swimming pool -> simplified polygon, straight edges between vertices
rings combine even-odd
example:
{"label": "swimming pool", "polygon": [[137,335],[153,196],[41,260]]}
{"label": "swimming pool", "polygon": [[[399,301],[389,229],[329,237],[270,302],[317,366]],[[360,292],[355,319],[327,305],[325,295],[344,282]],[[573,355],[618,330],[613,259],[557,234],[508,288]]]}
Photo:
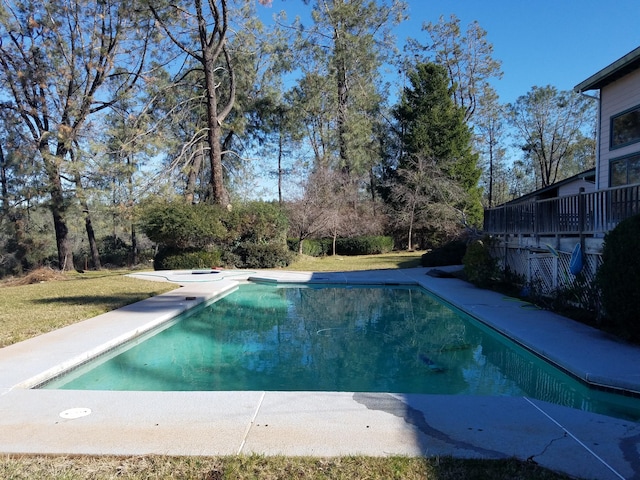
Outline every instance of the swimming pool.
{"label": "swimming pool", "polygon": [[210,390],[327,391],[416,393],[460,395],[527,396],[575,408],[626,418],[640,419],[639,400],[591,389],[480,323],[443,303],[420,287],[350,287],[330,285],[309,286],[250,283],[213,303],[185,313],[164,326],[46,384],[43,388],[105,390]]}

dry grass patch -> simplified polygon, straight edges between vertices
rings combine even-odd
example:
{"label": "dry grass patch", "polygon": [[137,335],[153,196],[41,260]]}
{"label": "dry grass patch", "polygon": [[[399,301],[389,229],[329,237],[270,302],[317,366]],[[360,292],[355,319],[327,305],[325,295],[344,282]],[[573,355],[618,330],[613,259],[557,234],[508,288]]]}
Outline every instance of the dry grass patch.
{"label": "dry grass patch", "polygon": [[48,267],[42,267],[32,271],[21,277],[10,278],[0,283],[0,286],[20,286],[46,282],[50,281],[65,280],[66,276],[61,272]]}
{"label": "dry grass patch", "polygon": [[253,455],[249,456],[210,457],[174,457],[152,456],[126,457],[81,457],[7,456],[0,459],[0,477],[4,479],[21,479],[44,478],[58,480],[86,480],[118,479],[139,480],[145,479],[250,480],[287,480],[293,478],[303,480],[330,479],[385,480],[399,479],[408,480],[456,480],[463,479],[526,480],[566,480],[570,478],[540,467],[535,464],[513,460],[463,460],[446,457],[423,458],[413,457],[367,457],[357,456],[326,458],[292,457],[269,457]]}

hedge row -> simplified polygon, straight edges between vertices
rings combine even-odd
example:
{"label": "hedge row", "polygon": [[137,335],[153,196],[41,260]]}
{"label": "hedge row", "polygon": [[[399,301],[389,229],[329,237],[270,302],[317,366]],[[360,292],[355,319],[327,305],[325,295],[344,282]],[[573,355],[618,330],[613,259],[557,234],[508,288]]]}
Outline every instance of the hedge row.
{"label": "hedge row", "polygon": [[344,238],[338,239],[336,243],[336,253],[340,255],[367,255],[388,253],[393,250],[394,244],[392,237],[382,236],[359,236],[361,237]]}
{"label": "hedge row", "polygon": [[[360,236],[362,237],[344,238],[338,238],[336,241],[336,254],[341,255],[366,255],[387,253],[393,250],[394,244],[392,237],[384,236]],[[319,257],[333,254],[333,241],[330,237],[320,239],[305,239],[302,243],[302,254],[310,256]],[[288,239],[288,243],[289,249],[295,252],[299,252],[299,240],[295,239]]]}
{"label": "hedge row", "polygon": [[216,267],[221,265],[221,252],[216,250],[215,251],[197,250],[193,249],[187,250],[172,248],[166,248],[159,251],[154,260],[154,269],[159,270],[203,269]]}
{"label": "hedge row", "polygon": [[234,263],[236,267],[245,268],[271,268],[286,267],[291,263],[295,256],[285,245],[273,243],[267,244],[259,244],[247,242],[238,246],[233,252],[237,259]]}
{"label": "hedge row", "polygon": [[[332,239],[328,239],[305,239],[302,243],[302,254],[309,256],[318,257],[326,256],[332,254]],[[287,239],[288,248],[295,253],[299,251],[299,239]]]}
{"label": "hedge row", "polygon": [[221,266],[240,268],[275,268],[288,266],[292,261],[295,255],[283,245],[274,243],[266,244],[258,244],[246,242],[229,251],[214,250],[210,251],[201,250],[163,249],[157,254],[154,260],[154,270],[199,269]]}

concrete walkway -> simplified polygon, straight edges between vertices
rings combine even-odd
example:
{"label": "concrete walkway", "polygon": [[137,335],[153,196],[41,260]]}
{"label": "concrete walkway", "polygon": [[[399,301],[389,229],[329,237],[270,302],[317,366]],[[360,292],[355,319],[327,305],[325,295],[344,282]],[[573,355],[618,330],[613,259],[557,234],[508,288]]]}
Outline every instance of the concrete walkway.
{"label": "concrete walkway", "polygon": [[427,276],[425,269],[322,273],[271,271],[201,271],[148,272],[134,275],[142,279],[178,282],[182,288],[0,350],[0,452],[51,454],[185,455],[270,454],[330,456],[351,454],[382,455],[450,455],[469,458],[521,458],[576,477],[599,479],[640,478],[640,423],[584,412],[528,398],[325,392],[134,392],[39,390],[30,387],[169,319],[184,309],[235,289],[239,281],[254,280],[281,282],[418,284],[527,347],[533,349],[585,381],[640,393],[640,348],[621,343],[600,332],[548,312],[529,308],[497,293],[480,290],[460,280]]}

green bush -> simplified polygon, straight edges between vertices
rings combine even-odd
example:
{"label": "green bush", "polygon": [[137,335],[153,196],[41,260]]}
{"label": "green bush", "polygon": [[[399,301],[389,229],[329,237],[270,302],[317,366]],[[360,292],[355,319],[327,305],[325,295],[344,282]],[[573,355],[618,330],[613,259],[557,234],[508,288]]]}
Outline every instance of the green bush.
{"label": "green bush", "polygon": [[[304,239],[302,242],[302,254],[315,257],[319,257],[329,255],[332,253],[332,239],[328,239]],[[287,242],[289,250],[297,253],[299,250],[299,239],[288,239]]]}
{"label": "green bush", "polygon": [[236,245],[243,242],[266,243],[285,243],[288,226],[288,220],[284,212],[277,204],[265,202],[253,202],[235,205],[230,210],[217,205],[197,204],[193,205],[177,200],[169,202],[153,202],[141,208],[140,221],[141,229],[153,242],[165,247],[172,247],[180,249],[200,249],[212,245]]}
{"label": "green bush", "polygon": [[98,247],[100,254],[100,259],[103,265],[110,265],[119,267],[123,267],[128,265],[131,252],[131,247],[125,241],[114,235],[109,235],[100,239]]}
{"label": "green bush", "polygon": [[150,240],[160,245],[163,251],[154,258],[154,268],[159,269],[174,269],[207,268],[221,264],[223,258],[225,266],[264,268],[288,265],[293,257],[287,249],[285,241],[288,228],[288,220],[284,212],[276,203],[260,202],[253,202],[237,205],[229,209],[214,205],[200,204],[193,205],[178,201],[150,203],[141,209],[141,227]]}
{"label": "green bush", "polygon": [[638,238],[640,238],[640,215],[636,215],[625,220],[605,236],[602,257],[603,262],[597,273],[596,280],[601,292],[601,299],[606,319],[616,329],[618,334],[628,337],[632,341],[640,341],[640,317],[638,313],[638,306],[640,302],[640,250],[638,250]]}
{"label": "green bush", "polygon": [[286,267],[292,262],[294,255],[285,245],[273,243],[265,244],[260,244],[245,242],[234,249],[233,253],[240,263],[234,266],[244,268],[271,268]]}
{"label": "green bush", "polygon": [[393,250],[394,244],[392,237],[384,236],[359,236],[361,237],[343,238],[336,239],[336,253],[340,255],[369,255],[387,253]]}
{"label": "green bush", "polygon": [[245,242],[262,243],[285,243],[288,229],[288,218],[283,209],[276,203],[255,201],[244,204],[236,205],[222,217],[222,221],[228,232],[228,239],[230,243],[236,244]]}
{"label": "green bush", "polygon": [[487,238],[480,240],[476,240],[470,243],[462,260],[464,267],[464,272],[468,280],[475,285],[483,288],[491,285],[497,280],[499,272],[496,259],[493,258],[490,253],[491,240]]}
{"label": "green bush", "polygon": [[456,240],[447,243],[422,255],[421,260],[422,267],[432,267],[454,265],[459,265],[463,263],[463,258],[467,249],[467,245],[465,241],[460,240]]}
{"label": "green bush", "polygon": [[221,220],[228,213],[223,207],[204,204],[187,204],[182,201],[173,201],[171,202],[154,202],[143,207],[140,222],[142,230],[150,240],[164,247],[172,247],[180,249],[197,249],[219,242],[226,238],[227,231]]}
{"label": "green bush", "polygon": [[221,251],[193,250],[195,249],[184,250],[172,248],[166,248],[159,251],[154,260],[154,270],[161,270],[199,269],[213,268],[220,265],[221,261]]}

